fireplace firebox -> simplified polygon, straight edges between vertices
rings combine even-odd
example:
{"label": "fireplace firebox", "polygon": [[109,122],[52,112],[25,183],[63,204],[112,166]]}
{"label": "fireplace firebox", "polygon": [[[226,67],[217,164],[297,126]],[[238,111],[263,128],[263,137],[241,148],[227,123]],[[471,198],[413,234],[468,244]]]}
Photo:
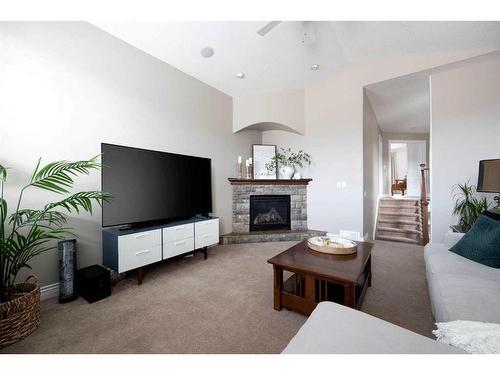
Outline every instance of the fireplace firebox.
{"label": "fireplace firebox", "polygon": [[290,195],[250,195],[250,231],[257,231],[281,229],[291,229],[290,212]]}

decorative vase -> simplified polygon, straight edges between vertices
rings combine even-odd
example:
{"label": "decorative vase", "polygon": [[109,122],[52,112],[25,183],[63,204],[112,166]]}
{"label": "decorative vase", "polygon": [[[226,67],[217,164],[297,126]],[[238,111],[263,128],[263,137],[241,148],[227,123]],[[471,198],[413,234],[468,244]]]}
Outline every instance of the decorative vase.
{"label": "decorative vase", "polygon": [[295,170],[293,166],[286,165],[282,165],[279,169],[279,178],[282,179],[291,179],[295,172]]}

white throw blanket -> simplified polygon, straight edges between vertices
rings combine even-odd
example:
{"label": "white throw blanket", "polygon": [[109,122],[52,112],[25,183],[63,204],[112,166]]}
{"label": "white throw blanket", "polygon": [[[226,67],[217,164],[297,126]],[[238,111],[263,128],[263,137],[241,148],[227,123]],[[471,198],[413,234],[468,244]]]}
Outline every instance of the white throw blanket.
{"label": "white throw blanket", "polygon": [[469,353],[495,354],[500,353],[500,324],[479,322],[473,321],[456,320],[456,321],[436,323],[437,329],[432,332],[439,342],[454,346],[464,350]]}

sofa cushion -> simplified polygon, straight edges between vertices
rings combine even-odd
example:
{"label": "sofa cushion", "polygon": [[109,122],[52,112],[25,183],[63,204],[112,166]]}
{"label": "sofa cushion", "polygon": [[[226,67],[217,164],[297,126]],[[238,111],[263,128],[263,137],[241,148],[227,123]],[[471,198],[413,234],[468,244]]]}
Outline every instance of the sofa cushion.
{"label": "sofa cushion", "polygon": [[444,322],[456,320],[467,320],[500,323],[500,270],[477,263],[449,251],[447,245],[440,243],[430,243],[425,247],[424,255],[432,309],[434,317],[437,322]]}
{"label": "sofa cushion", "polygon": [[357,353],[361,354],[370,353],[410,354],[419,353],[465,353],[459,349],[441,343],[359,311],[331,302],[320,302],[311,315],[285,349],[283,354],[344,354]]}
{"label": "sofa cushion", "polygon": [[450,250],[451,251],[466,258],[491,267],[500,268],[500,222],[484,214],[481,214],[476,221],[473,226]]}

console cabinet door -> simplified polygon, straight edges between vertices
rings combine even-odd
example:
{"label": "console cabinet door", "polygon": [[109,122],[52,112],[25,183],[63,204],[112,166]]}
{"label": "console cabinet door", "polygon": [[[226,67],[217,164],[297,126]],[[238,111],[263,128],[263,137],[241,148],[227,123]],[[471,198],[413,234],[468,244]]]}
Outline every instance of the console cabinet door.
{"label": "console cabinet door", "polygon": [[213,219],[195,223],[195,248],[197,249],[213,245],[218,244],[219,240],[219,219]]}

